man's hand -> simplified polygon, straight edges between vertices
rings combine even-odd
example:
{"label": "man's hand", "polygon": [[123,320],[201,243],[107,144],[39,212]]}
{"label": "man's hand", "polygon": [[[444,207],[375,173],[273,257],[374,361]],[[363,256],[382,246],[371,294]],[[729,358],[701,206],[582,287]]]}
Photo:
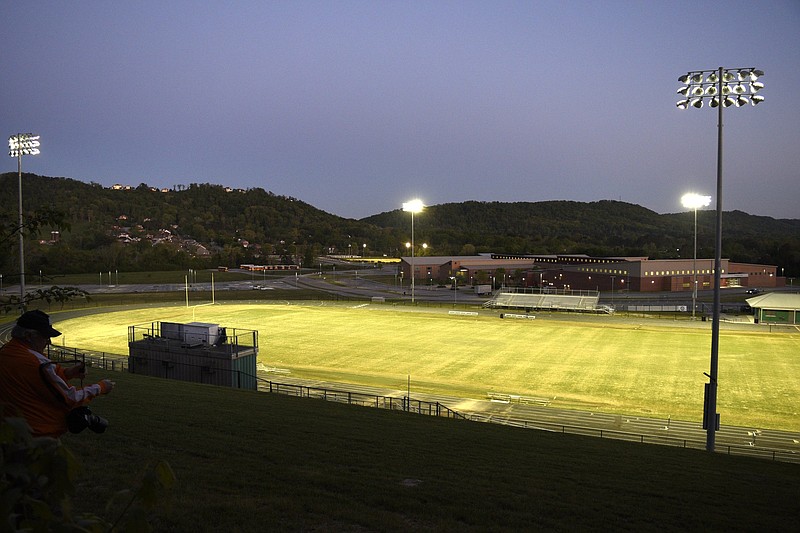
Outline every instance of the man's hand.
{"label": "man's hand", "polygon": [[101,387],[101,394],[108,394],[113,388],[115,384],[115,382],[114,382],[109,379],[104,379],[99,383]]}

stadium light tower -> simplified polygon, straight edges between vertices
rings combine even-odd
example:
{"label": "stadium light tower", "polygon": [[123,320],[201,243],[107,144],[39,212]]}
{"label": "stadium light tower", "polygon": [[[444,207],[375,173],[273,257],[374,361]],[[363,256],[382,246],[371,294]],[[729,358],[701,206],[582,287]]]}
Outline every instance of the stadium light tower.
{"label": "stadium light tower", "polygon": [[413,304],[415,300],[415,279],[414,270],[415,266],[414,261],[414,214],[422,212],[424,205],[421,199],[415,199],[408,202],[402,203],[402,210],[411,213],[411,266],[410,270],[411,278],[411,298]]}
{"label": "stadium light tower", "polygon": [[721,259],[722,235],[722,170],[723,148],[723,109],[732,106],[741,107],[749,103],[755,106],[764,100],[763,96],[756,94],[765,86],[759,80],[765,73],[752,67],[730,69],[722,67],[716,69],[690,71],[677,79],[685,86],[678,89],[677,93],[684,97],[676,103],[678,109],[702,108],[704,101],[709,100],[709,107],[718,109],[718,126],[716,196],[716,228],[714,274],[714,292],[712,334],[709,381],[705,386],[703,426],[707,431],[706,450],[713,453],[715,446],[715,436],[719,423],[719,417],[716,411],[718,380],[718,361],[719,347]]}
{"label": "stadium light tower", "polygon": [[695,316],[697,293],[697,209],[703,207],[710,205],[711,197],[692,193],[688,193],[682,196],[681,200],[683,207],[694,211],[694,242],[693,265],[693,279],[692,302],[692,320],[695,320]]}
{"label": "stadium light tower", "polygon": [[31,133],[19,133],[9,137],[9,156],[18,158],[18,191],[19,219],[18,223],[20,266],[20,307],[23,312],[25,308],[25,264],[24,260],[23,211],[22,178],[22,155],[38,155],[40,151],[39,135],[35,135]]}

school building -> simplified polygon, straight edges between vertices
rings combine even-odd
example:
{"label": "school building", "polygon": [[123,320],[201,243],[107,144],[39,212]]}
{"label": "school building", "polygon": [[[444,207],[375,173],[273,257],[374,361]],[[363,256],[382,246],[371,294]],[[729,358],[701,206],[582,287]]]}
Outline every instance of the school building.
{"label": "school building", "polygon": [[[651,259],[644,257],[597,257],[580,254],[529,255],[487,254],[474,256],[429,256],[401,258],[401,275],[408,280],[412,274],[417,283],[446,283],[454,277],[459,285],[491,284],[493,289],[508,286],[548,288],[563,290],[611,290],[643,292],[672,292],[691,291],[696,272],[698,290],[714,289],[714,259]],[[742,287],[767,289],[785,286],[785,277],[777,276],[777,266],[733,262],[728,259],[721,259],[720,288]]]}

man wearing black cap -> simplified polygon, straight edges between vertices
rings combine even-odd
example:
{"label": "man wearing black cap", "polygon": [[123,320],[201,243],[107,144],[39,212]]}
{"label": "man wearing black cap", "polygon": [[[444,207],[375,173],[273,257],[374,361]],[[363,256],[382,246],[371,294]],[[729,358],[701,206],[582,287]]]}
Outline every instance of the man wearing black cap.
{"label": "man wearing black cap", "polygon": [[77,378],[82,380],[86,374],[85,365],[81,364],[67,368],[50,361],[43,353],[52,338],[62,334],[51,326],[49,315],[36,309],[21,315],[11,333],[12,339],[0,349],[0,401],[3,417],[21,416],[26,420],[34,436],[45,436],[57,438],[67,431],[67,414],[75,408],[86,405],[97,396],[109,393],[115,384],[105,378],[98,383],[79,388],[69,385],[69,380]]}

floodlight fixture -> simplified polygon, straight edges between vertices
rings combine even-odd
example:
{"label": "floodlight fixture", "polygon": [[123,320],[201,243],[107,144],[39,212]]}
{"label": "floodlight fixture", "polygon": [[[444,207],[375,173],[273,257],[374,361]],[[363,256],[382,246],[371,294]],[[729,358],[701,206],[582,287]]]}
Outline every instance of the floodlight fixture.
{"label": "floodlight fixture", "polygon": [[9,156],[17,158],[18,166],[18,229],[20,272],[20,311],[25,311],[25,297],[26,293],[25,284],[24,233],[22,181],[22,155],[36,155],[40,154],[40,136],[32,133],[19,133],[9,137]]}
{"label": "floodlight fixture", "polygon": [[721,260],[722,238],[722,209],[723,109],[732,106],[741,107],[750,102],[754,107],[765,99],[756,93],[763,89],[763,83],[756,81],[764,75],[763,71],[750,67],[728,69],[721,67],[716,69],[693,71],[679,77],[678,81],[686,86],[678,90],[678,94],[692,96],[690,100],[682,99],[676,104],[679,109],[686,109],[690,107],[702,108],[702,101],[708,97],[710,106],[718,112],[718,125],[716,193],[716,222],[714,274],[714,292],[710,371],[707,375],[709,380],[705,387],[703,426],[707,431],[706,450],[713,452],[715,447],[715,434],[719,425],[719,416],[716,412],[717,403],[720,314],[721,305],[720,296],[722,264]]}
{"label": "floodlight fixture", "polygon": [[710,205],[711,200],[711,196],[706,195],[702,195],[695,193],[685,193],[681,198],[681,202],[683,207],[687,209],[698,209]]}
{"label": "floodlight fixture", "polygon": [[418,199],[414,199],[409,201],[402,204],[403,211],[408,212],[414,213],[418,213],[422,211],[424,207],[422,200]]}
{"label": "floodlight fixture", "polygon": [[29,133],[19,134],[9,137],[9,156],[14,157],[18,157],[22,155],[37,155],[40,153],[39,146],[40,146],[39,135],[36,135]]}

